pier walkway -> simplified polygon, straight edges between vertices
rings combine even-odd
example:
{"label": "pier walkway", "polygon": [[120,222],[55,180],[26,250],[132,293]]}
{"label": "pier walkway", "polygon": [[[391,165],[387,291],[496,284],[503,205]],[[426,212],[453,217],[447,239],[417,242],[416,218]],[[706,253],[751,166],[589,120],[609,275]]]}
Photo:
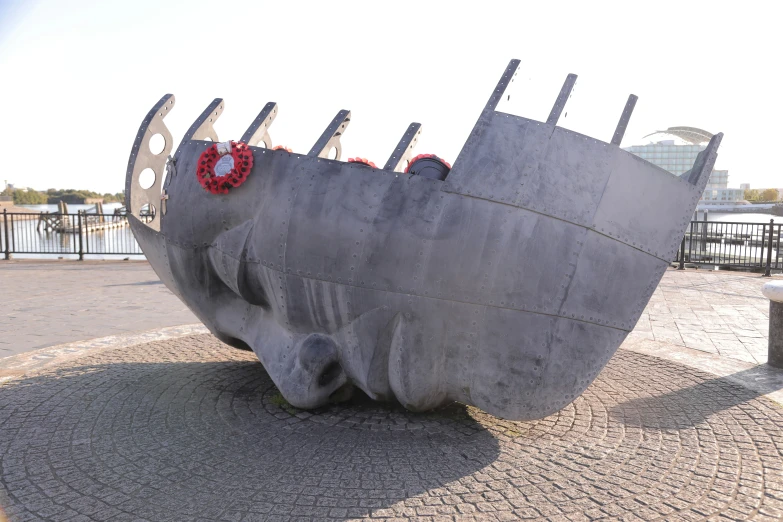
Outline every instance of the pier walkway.
{"label": "pier walkway", "polygon": [[697,270],[676,271],[672,269],[667,271],[632,333],[629,337],[649,339],[755,364],[767,362],[767,350],[769,302],[761,293],[761,286],[770,279],[759,275],[740,272]]}
{"label": "pier walkway", "polygon": [[23,352],[71,342],[198,322],[194,315],[164,286],[146,261],[50,261],[12,260],[0,262],[0,359]]}

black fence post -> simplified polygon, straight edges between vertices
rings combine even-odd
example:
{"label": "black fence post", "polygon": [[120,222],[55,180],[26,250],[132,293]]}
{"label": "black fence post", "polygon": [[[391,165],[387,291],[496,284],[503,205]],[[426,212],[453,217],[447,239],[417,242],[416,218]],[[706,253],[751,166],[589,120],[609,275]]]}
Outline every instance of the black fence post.
{"label": "black fence post", "polygon": [[693,262],[693,256],[692,254],[693,250],[694,228],[694,223],[695,222],[691,221],[689,229],[688,250],[688,260],[689,262]]}
{"label": "black fence post", "polygon": [[15,252],[16,250],[16,234],[14,220],[14,215],[12,212],[10,215],[10,226],[11,246],[11,250]]}
{"label": "black fence post", "polygon": [[681,242],[679,256],[679,265],[677,269],[680,270],[684,270],[684,263],[685,247],[685,235],[684,235]]}
{"label": "black fence post", "polygon": [[84,252],[88,254],[90,253],[89,238],[89,219],[87,215],[87,211],[85,209],[84,214],[84,243],[85,245]]}
{"label": "black fence post", "polygon": [[5,240],[4,249],[4,256],[5,260],[10,260],[10,252],[9,248],[10,238],[9,240],[7,209],[3,209],[4,225],[4,236]]}
{"label": "black fence post", "polygon": [[84,258],[82,239],[82,216],[81,211],[77,211],[78,234],[79,242],[79,252],[78,250],[79,259],[81,262]]}
{"label": "black fence post", "polygon": [[769,278],[771,275],[771,265],[772,253],[773,239],[774,223],[774,219],[770,219],[770,223],[769,238],[768,244],[766,266],[764,276]]}

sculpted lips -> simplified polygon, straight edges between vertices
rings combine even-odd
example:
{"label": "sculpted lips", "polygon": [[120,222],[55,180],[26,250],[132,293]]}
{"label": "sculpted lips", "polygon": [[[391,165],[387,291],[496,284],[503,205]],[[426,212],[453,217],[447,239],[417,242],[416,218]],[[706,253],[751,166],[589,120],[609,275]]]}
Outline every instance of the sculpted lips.
{"label": "sculpted lips", "polygon": [[[300,312],[287,310],[280,302],[267,296],[276,296],[272,287],[276,276],[257,263],[250,261],[254,255],[250,247],[254,229],[253,222],[247,222],[220,234],[209,248],[209,258],[211,270],[234,296],[239,307],[244,302],[248,311],[244,313],[245,323],[229,330],[227,324],[214,321],[214,328],[223,340],[235,346],[247,346],[255,351],[275,382],[292,405],[303,408],[312,408],[331,401],[348,399],[353,387],[342,365],[340,347],[333,337],[316,331],[329,329],[329,324],[323,324],[310,313],[305,319]],[[323,309],[325,304],[314,301],[323,298],[323,293],[309,298],[314,308]],[[357,380],[365,382],[367,376],[360,376]],[[342,338],[355,346],[358,343]]]}

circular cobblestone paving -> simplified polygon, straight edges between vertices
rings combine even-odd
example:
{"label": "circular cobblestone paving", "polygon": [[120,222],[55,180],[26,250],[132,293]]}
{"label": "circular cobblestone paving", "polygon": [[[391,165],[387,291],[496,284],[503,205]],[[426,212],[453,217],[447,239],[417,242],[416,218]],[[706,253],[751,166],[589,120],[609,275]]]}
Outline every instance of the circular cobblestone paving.
{"label": "circular cobblestone paving", "polygon": [[459,404],[428,414],[416,414],[356,397],[342,404],[304,413],[286,404],[252,353],[230,349],[207,334],[95,353],[0,386],[0,497],[10,520],[324,520],[410,518],[421,520],[599,520],[778,520],[783,512],[783,460],[781,456],[783,417],[777,405],[727,381],[654,358],[620,351],[584,395],[555,415],[533,422],[508,422]]}

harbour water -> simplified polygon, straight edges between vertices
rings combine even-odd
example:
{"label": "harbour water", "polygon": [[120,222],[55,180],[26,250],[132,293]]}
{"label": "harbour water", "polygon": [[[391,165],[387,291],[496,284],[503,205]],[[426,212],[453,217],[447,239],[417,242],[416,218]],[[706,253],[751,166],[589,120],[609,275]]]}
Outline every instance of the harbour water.
{"label": "harbour water", "polygon": [[[48,212],[53,213],[58,211],[58,204],[40,204],[38,205],[20,205],[18,206],[38,212]],[[79,211],[95,209],[95,205],[81,204],[68,204],[68,213],[76,213]],[[113,213],[115,209],[121,207],[123,203],[117,202],[105,203],[103,205],[104,213]]]}
{"label": "harbour water", "polygon": [[[774,219],[776,224],[783,222],[783,217],[774,215],[770,213],[730,213],[708,212],[708,221],[744,223],[769,223],[770,219]],[[699,221],[703,219],[703,213],[699,211],[698,216]]]}

